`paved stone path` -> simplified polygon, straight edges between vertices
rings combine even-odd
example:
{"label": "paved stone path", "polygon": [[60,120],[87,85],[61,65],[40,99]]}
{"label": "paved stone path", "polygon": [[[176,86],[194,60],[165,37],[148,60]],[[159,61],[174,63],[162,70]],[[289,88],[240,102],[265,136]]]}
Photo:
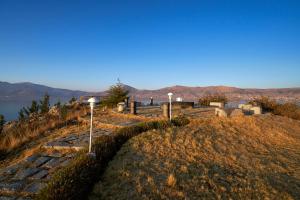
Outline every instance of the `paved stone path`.
{"label": "paved stone path", "polygon": [[[52,140],[45,144],[41,150],[42,153],[34,154],[12,165],[0,170],[0,200],[11,200],[32,199],[33,195],[35,194],[46,185],[47,182],[51,177],[57,169],[67,165],[72,159],[75,155],[77,151],[83,148],[88,145],[89,139],[89,132],[84,132],[82,133],[76,133],[65,136]],[[111,133],[111,131],[106,129],[98,129],[94,131],[93,137],[95,138],[101,135],[107,135]]]}

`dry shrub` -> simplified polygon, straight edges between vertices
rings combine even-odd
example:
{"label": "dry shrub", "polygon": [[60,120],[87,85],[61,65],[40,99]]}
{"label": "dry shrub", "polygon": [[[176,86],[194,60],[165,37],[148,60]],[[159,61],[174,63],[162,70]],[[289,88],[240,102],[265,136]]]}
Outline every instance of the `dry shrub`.
{"label": "dry shrub", "polygon": [[170,174],[167,179],[167,185],[171,187],[174,187],[176,183],[176,179],[174,175],[175,174]]}
{"label": "dry shrub", "polygon": [[261,106],[263,111],[266,112],[270,112],[276,115],[279,115],[288,117],[293,119],[300,120],[300,107],[298,106],[294,103],[290,103],[290,102],[282,104],[277,103],[276,101],[271,99],[267,97],[262,96],[262,97],[256,99],[250,102],[251,104]]}
{"label": "dry shrub", "polygon": [[208,94],[210,95],[203,96],[203,97],[199,99],[199,104],[203,106],[209,106],[210,104],[210,102],[221,102],[225,104],[226,104],[228,100],[225,95],[221,94],[213,94],[215,95]]}

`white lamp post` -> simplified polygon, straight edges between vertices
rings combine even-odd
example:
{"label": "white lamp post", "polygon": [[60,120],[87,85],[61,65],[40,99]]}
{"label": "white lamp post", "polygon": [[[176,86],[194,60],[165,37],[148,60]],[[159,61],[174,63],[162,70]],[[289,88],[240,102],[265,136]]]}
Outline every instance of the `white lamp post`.
{"label": "white lamp post", "polygon": [[91,116],[90,129],[90,133],[89,148],[89,154],[91,154],[92,142],[92,136],[93,120],[93,111],[96,101],[97,100],[93,97],[89,99],[88,100],[89,104],[90,103],[91,112]]}
{"label": "white lamp post", "polygon": [[171,107],[172,97],[173,93],[168,93],[169,101],[170,106],[169,104],[170,107],[169,108],[170,122],[172,118],[172,105]]}

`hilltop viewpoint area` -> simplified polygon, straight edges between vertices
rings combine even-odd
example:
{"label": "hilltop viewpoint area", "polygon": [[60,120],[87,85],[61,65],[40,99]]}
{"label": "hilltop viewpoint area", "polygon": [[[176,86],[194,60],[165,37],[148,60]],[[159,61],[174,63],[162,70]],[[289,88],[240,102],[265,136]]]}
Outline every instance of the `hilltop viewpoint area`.
{"label": "hilltop viewpoint area", "polygon": [[89,196],[89,200],[104,199],[300,199],[300,121],[295,120],[284,117],[271,115],[262,115],[260,116],[248,116],[244,117],[192,119],[189,125],[184,127],[170,128],[166,130],[152,130],[132,138],[125,144],[110,163],[100,182],[94,186],[93,191]]}

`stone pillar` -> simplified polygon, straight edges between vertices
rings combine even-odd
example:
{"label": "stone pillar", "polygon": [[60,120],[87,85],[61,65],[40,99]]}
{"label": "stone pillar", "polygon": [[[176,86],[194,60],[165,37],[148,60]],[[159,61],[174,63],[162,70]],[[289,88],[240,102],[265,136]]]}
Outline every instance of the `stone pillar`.
{"label": "stone pillar", "polygon": [[126,97],[125,102],[127,109],[129,106],[129,98],[131,97]]}
{"label": "stone pillar", "polygon": [[136,101],[131,101],[130,104],[130,113],[136,115],[137,114],[136,111]]}
{"label": "stone pillar", "polygon": [[163,113],[163,117],[169,118],[169,113],[170,115],[169,110],[169,103],[165,103],[162,105]]}
{"label": "stone pillar", "polygon": [[153,106],[153,97],[151,97],[150,100],[150,106]]}

